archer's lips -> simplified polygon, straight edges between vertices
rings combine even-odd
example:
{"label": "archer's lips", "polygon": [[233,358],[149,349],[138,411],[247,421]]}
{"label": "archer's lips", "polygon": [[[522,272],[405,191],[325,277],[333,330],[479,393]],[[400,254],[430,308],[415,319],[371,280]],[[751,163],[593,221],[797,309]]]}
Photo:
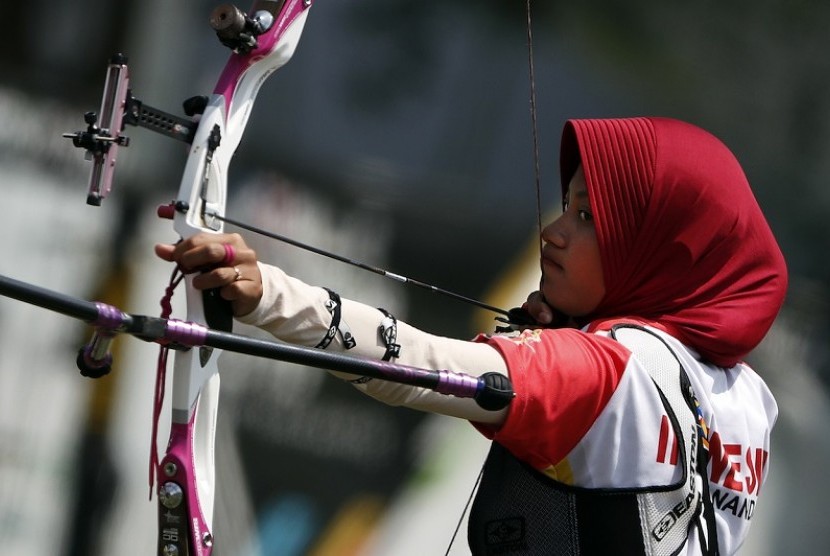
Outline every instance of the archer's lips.
{"label": "archer's lips", "polygon": [[556,259],[550,252],[543,251],[541,258],[541,262],[543,267],[552,267],[553,269],[562,271],[564,268]]}
{"label": "archer's lips", "polygon": [[561,265],[554,260],[548,257],[543,257],[541,261],[543,268],[554,271],[562,272],[565,269]]}

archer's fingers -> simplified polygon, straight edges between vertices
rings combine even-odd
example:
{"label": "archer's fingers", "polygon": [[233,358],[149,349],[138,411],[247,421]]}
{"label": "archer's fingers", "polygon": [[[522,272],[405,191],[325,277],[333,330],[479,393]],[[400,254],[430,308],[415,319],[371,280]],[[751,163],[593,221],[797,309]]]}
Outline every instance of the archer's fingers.
{"label": "archer's fingers", "polygon": [[523,304],[523,308],[526,309],[533,319],[540,324],[550,324],[553,320],[553,310],[547,303],[540,291],[536,291],[527,296],[527,301]]}
{"label": "archer's fingers", "polygon": [[203,271],[221,266],[232,267],[241,263],[256,263],[256,253],[250,249],[239,234],[223,234],[201,233],[184,240],[172,247],[161,245],[156,246],[156,254],[164,259],[177,262],[185,272]]}
{"label": "archer's fingers", "polygon": [[263,294],[262,279],[259,266],[255,263],[237,265],[233,267],[220,266],[208,271],[195,275],[192,280],[192,286],[199,290],[218,289],[222,298],[231,301],[234,316],[241,316],[249,313],[257,307]]}
{"label": "archer's fingers", "polygon": [[194,277],[192,283],[195,288],[201,290],[208,289],[221,288],[242,282],[252,282],[261,285],[261,277],[257,263],[250,263],[248,264],[238,264],[234,266],[219,266],[212,269],[203,271]]}
{"label": "archer's fingers", "polygon": [[[220,295],[225,299],[231,301],[234,316],[241,316],[249,313],[257,307],[263,294],[262,280],[258,264],[240,265],[233,268],[233,276],[230,283],[220,289]],[[228,270],[224,268],[219,270]]]}
{"label": "archer's fingers", "polygon": [[156,255],[162,259],[169,262],[173,262],[174,258],[175,246],[167,244],[157,244],[154,248]]}

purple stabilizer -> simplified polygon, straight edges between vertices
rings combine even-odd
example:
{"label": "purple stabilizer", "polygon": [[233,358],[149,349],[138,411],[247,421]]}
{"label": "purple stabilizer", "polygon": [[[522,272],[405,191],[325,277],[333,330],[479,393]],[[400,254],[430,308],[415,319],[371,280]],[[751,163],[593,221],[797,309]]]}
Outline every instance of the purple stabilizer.
{"label": "purple stabilizer", "polygon": [[95,305],[99,314],[96,319],[90,323],[93,327],[110,330],[115,330],[121,327],[125,322],[125,314],[115,307],[100,302],[96,302]]}
{"label": "purple stabilizer", "polygon": [[479,390],[480,386],[480,380],[476,377],[456,373],[449,371],[439,371],[439,377],[437,386],[434,390],[440,393],[466,398],[473,398]]}
{"label": "purple stabilizer", "polygon": [[178,320],[168,320],[164,338],[179,345],[191,347],[204,345],[208,332],[208,328],[200,324]]}

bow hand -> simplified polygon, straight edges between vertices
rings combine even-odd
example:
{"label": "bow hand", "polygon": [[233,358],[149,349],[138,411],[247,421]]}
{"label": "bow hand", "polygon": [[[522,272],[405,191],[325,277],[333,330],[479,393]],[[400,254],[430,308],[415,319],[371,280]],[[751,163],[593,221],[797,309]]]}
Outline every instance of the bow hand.
{"label": "bow hand", "polygon": [[239,234],[198,233],[174,245],[160,244],[155,246],[155,254],[163,260],[176,263],[185,274],[195,274],[192,281],[193,287],[204,292],[216,292],[219,298],[230,303],[233,316],[237,317],[246,315],[256,309],[262,297],[263,290],[261,273],[257,261],[256,252],[248,246]]}

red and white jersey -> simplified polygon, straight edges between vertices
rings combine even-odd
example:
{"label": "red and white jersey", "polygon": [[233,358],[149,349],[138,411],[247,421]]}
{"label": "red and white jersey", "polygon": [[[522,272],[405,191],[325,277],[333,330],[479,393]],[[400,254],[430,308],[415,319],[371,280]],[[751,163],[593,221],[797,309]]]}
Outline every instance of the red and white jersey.
{"label": "red and white jersey", "polygon": [[[604,324],[592,332],[569,329],[529,329],[513,337],[497,336],[486,339],[505,357],[516,394],[507,421],[497,433],[483,431],[539,471],[564,484],[595,489],[660,486],[677,482],[683,471],[677,460],[677,440],[652,378],[626,347],[609,337],[609,327],[617,322]],[[708,433],[710,456],[708,476],[722,554],[734,553],[745,540],[768,469],[771,430],[777,416],[777,405],[765,382],[743,362],[727,370],[701,361],[697,354],[663,331],[646,326],[664,340],[679,359],[696,393]],[[685,554],[699,554],[698,542],[688,542]]]}

